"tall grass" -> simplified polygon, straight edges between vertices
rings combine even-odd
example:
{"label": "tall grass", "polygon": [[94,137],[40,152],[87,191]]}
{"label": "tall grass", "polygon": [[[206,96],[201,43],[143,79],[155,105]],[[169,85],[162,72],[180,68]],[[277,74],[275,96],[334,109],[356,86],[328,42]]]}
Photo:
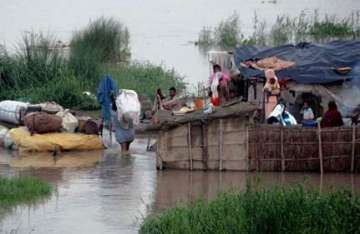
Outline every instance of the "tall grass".
{"label": "tall grass", "polygon": [[22,41],[18,46],[15,54],[9,55],[5,48],[0,47],[0,100],[9,99],[20,99],[35,103],[47,101],[54,101],[68,108],[90,109],[99,107],[94,99],[83,95],[84,90],[95,93],[102,74],[109,73],[117,80],[122,88],[134,89],[141,94],[153,97],[158,86],[163,88],[173,86],[184,88],[184,82],[175,72],[156,65],[124,62],[130,58],[129,31],[125,26],[115,19],[102,17],[92,22],[85,28],[75,33],[71,41],[69,57],[65,57],[62,47],[58,45],[54,37],[35,33],[25,34]]}
{"label": "tall grass", "polygon": [[213,33],[211,28],[207,27],[203,27],[199,34],[199,37],[197,42],[200,46],[205,47],[209,47],[213,45],[214,43]]}
{"label": "tall grass", "polygon": [[265,46],[277,46],[290,43],[297,43],[307,41],[321,43],[339,39],[347,40],[360,38],[360,11],[355,11],[349,16],[341,19],[333,15],[327,15],[321,16],[316,9],[312,14],[308,14],[303,10],[298,16],[278,15],[273,25],[267,25],[265,20],[260,19],[255,12],[253,23],[253,33],[244,38],[239,21],[239,16],[235,14],[219,23],[214,30],[206,31],[206,35],[211,35],[204,38],[204,29],[199,34],[199,45],[210,47],[214,45],[224,48],[233,48],[238,44],[242,45],[247,44],[251,44]]}
{"label": "tall grass", "polygon": [[340,191],[332,193],[321,193],[317,191],[306,190],[301,186],[286,188],[274,188],[266,190],[254,190],[250,188],[244,193],[228,193],[218,196],[218,198],[211,202],[199,201],[187,207],[175,208],[157,216],[148,217],[144,222],[141,227],[140,233],[145,234],[180,233],[178,234],[195,233],[249,233],[247,234],[270,233],[278,234],[285,233],[360,233],[359,224],[360,226],[360,197],[346,191]]}
{"label": "tall grass", "polygon": [[150,63],[144,63],[132,62],[132,63],[125,65],[118,64],[114,65],[107,65],[104,69],[104,73],[112,74],[112,77],[117,81],[119,88],[126,89],[132,89],[137,91],[141,95],[146,96],[152,99],[155,97],[157,89],[160,88],[164,91],[166,91],[171,87],[175,86],[178,90],[182,90],[185,88],[185,84],[183,81],[183,77],[176,73],[174,69],[167,69],[162,66],[158,65],[154,65]]}
{"label": "tall grass", "polygon": [[13,56],[9,56],[7,52],[3,51],[0,55],[0,63],[1,79],[0,88],[6,88],[6,85],[16,89],[21,89],[24,87],[28,87],[31,85],[38,85],[60,78],[66,70],[66,62],[56,44],[55,40],[50,36],[45,36],[41,34],[29,33],[31,34],[25,34],[21,43],[19,43],[16,54]]}
{"label": "tall grass", "polygon": [[46,182],[37,178],[33,177],[20,177],[18,178],[0,178],[0,208],[8,208],[12,206],[16,205],[20,203],[27,203],[36,201],[37,199],[44,198],[50,195],[52,190],[51,186]]}
{"label": "tall grass", "polygon": [[240,40],[241,38],[241,32],[239,20],[239,16],[235,13],[229,17],[225,20],[221,21],[215,29],[214,34],[214,38],[218,46],[235,47]]}
{"label": "tall grass", "polygon": [[0,55],[0,74],[1,78],[0,87],[2,91],[0,95],[0,99],[11,98],[25,96],[27,93],[22,91],[40,87],[51,82],[58,81],[66,78],[69,74],[67,63],[60,50],[57,46],[56,41],[52,36],[45,36],[42,34],[31,33],[23,35],[23,40],[19,44],[15,55],[9,56],[7,52],[3,51]]}
{"label": "tall grass", "polygon": [[97,80],[99,77],[99,65],[105,63],[117,63],[123,61],[127,61],[130,56],[130,49],[129,47],[130,37],[128,29],[120,22],[113,18],[107,18],[101,17],[89,23],[88,26],[74,34],[71,40],[70,47],[70,64],[73,68],[77,76],[85,80]]}

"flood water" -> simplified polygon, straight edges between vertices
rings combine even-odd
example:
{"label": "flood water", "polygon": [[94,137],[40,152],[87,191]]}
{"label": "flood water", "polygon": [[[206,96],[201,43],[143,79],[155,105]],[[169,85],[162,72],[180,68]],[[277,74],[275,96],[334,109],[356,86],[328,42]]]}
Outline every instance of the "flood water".
{"label": "flood water", "polygon": [[56,190],[50,198],[32,205],[22,205],[9,212],[0,215],[0,233],[137,233],[141,221],[148,215],[201,198],[212,199],[221,191],[236,190],[244,190],[249,180],[263,187],[303,183],[310,187],[326,191],[344,188],[360,193],[360,176],[348,174],[325,174],[322,178],[319,174],[289,173],[260,173],[226,172],[180,171],[174,170],[156,171],[155,166],[155,154],[145,152],[146,139],[138,139],[132,147],[132,154],[128,156],[121,156],[116,149],[103,151],[72,153],[63,153],[55,157],[48,154],[13,155],[7,152],[0,152],[0,176],[30,175],[39,177],[51,183]]}
{"label": "flood water", "polygon": [[[336,189],[342,187],[360,192],[360,175],[340,174],[326,174],[322,177],[318,174],[288,173],[260,173],[222,172],[156,171],[154,154],[145,152],[146,140],[142,139],[134,144],[131,156],[120,156],[115,150],[92,152],[70,153],[55,157],[44,154],[34,154],[18,157],[5,152],[0,152],[0,176],[32,175],[48,180],[57,191],[47,200],[34,205],[22,205],[10,212],[0,215],[0,233],[136,233],[143,218],[150,214],[155,213],[182,203],[200,198],[212,199],[219,191],[231,189],[245,190],[247,180],[258,181],[264,187],[281,184],[292,184],[304,181],[310,186],[324,190]],[[0,44],[4,44],[9,48],[16,47],[21,38],[21,34],[31,31],[41,31],[55,34],[61,41],[68,42],[72,32],[85,26],[90,20],[102,16],[112,16],[118,18],[128,26],[131,34],[131,50],[133,59],[161,64],[169,68],[175,68],[191,86],[207,80],[209,69],[206,56],[192,42],[196,40],[199,32],[203,26],[213,26],[236,11],[239,14],[243,33],[248,34],[252,33],[254,11],[271,26],[278,14],[298,15],[303,10],[311,14],[314,9],[319,9],[321,14],[335,14],[341,17],[348,16],[352,11],[360,9],[360,0],[305,0],[301,1],[279,0],[272,1],[264,0],[170,0],[107,0],[99,1],[79,0],[75,1],[69,0],[56,1],[44,0],[14,0],[8,1],[0,0]]]}
{"label": "flood water", "polygon": [[8,47],[15,47],[20,40],[22,32],[37,31],[49,32],[64,42],[68,42],[73,32],[84,27],[90,20],[102,16],[112,16],[118,18],[128,26],[131,36],[131,44],[132,58],[141,61],[145,60],[171,68],[175,68],[180,74],[184,76],[190,87],[207,80],[209,69],[206,56],[192,43],[197,40],[198,34],[204,25],[213,27],[219,22],[235,12],[239,13],[242,31],[246,35],[252,33],[254,15],[256,11],[260,19],[265,20],[268,26],[272,25],[278,15],[285,14],[293,16],[298,16],[302,10],[309,14],[313,13],[314,9],[319,9],[320,14],[327,14],[336,15],[341,18],[347,16],[352,12],[360,9],[360,0],[304,0],[300,1],[282,0],[224,0],[220,1],[212,0],[154,0],[150,1],[144,0],[107,0],[99,1],[79,0],[75,1],[69,0],[56,1],[52,0],[13,0],[9,1],[1,0],[0,5],[0,44],[4,44]]}

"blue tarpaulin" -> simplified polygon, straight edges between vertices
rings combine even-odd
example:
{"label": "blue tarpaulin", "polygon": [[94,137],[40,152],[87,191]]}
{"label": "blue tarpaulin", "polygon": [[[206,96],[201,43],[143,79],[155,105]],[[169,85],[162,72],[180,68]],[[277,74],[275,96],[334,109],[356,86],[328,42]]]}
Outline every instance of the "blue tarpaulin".
{"label": "blue tarpaulin", "polygon": [[[234,56],[235,62],[239,69],[242,75],[246,78],[256,77],[260,78],[264,78],[264,72],[256,69],[244,67],[240,65],[240,62],[250,61],[254,61],[274,56],[283,60],[295,62],[297,64],[292,67],[286,68],[276,72],[277,76],[281,79],[292,80],[301,84],[327,84],[339,82],[346,80],[360,78],[360,41],[335,41],[325,44],[302,43],[295,45],[287,45],[271,48],[264,48],[253,46],[243,46],[236,48]],[[339,74],[334,70],[341,67],[351,67],[352,71],[347,74]]]}

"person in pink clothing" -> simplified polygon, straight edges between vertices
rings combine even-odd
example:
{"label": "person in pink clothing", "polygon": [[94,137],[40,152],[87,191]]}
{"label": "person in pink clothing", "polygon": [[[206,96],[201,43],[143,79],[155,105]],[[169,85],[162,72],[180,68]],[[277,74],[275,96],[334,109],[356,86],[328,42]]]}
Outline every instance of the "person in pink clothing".
{"label": "person in pink clothing", "polygon": [[216,92],[211,92],[212,100],[213,104],[216,105],[222,104],[230,99],[229,88],[230,80],[231,80],[230,76],[223,72],[221,66],[217,64],[216,63],[213,67],[213,73],[211,77],[210,78],[210,87],[211,87],[215,84],[213,83],[218,83],[217,88],[218,95]]}

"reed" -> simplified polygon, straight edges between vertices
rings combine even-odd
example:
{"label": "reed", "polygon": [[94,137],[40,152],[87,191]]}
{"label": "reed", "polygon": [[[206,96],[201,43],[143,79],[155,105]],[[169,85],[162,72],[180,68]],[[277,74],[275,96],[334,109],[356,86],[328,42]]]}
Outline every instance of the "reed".
{"label": "reed", "polygon": [[164,213],[146,218],[141,227],[140,233],[145,234],[158,233],[156,234],[167,233],[179,234],[190,233],[293,233],[359,233],[358,227],[360,223],[360,217],[357,215],[360,210],[360,197],[344,190],[328,193],[321,193],[318,191],[305,189],[302,185],[290,187],[278,187],[267,189],[260,189],[250,185],[245,192],[233,192],[220,194],[216,199],[210,202],[201,200],[188,205],[175,208],[164,212]]}
{"label": "reed", "polygon": [[349,16],[342,18],[332,15],[327,14],[320,16],[319,11],[317,9],[312,13],[307,13],[303,10],[298,16],[278,15],[273,25],[268,25],[265,20],[260,19],[255,11],[253,25],[253,32],[244,37],[240,25],[239,16],[235,13],[228,18],[222,21],[212,30],[208,27],[204,27],[199,34],[198,43],[200,47],[208,46],[207,47],[217,46],[226,49],[233,48],[238,45],[248,45],[273,46],[277,46],[290,43],[310,42],[321,43],[328,42],[334,40],[343,40],[356,39],[360,38],[360,11],[353,11]]}
{"label": "reed", "polygon": [[0,208],[7,208],[11,207],[20,203],[30,203],[42,198],[48,197],[52,191],[52,187],[46,182],[40,179],[33,177],[18,177],[14,178],[0,178]]}
{"label": "reed", "polygon": [[0,47],[0,100],[10,99],[28,101],[34,103],[49,101],[54,101],[68,108],[78,108],[88,110],[100,108],[95,99],[83,95],[84,90],[95,93],[102,74],[106,73],[112,75],[118,82],[121,88],[133,89],[139,93],[153,98],[157,87],[168,88],[172,86],[182,89],[185,85],[182,78],[173,70],[148,63],[130,63],[126,60],[130,59],[129,30],[120,22],[112,18],[105,18],[101,17],[73,35],[70,45],[69,55],[53,36],[40,33],[25,34],[15,53],[10,55],[4,47]]}

